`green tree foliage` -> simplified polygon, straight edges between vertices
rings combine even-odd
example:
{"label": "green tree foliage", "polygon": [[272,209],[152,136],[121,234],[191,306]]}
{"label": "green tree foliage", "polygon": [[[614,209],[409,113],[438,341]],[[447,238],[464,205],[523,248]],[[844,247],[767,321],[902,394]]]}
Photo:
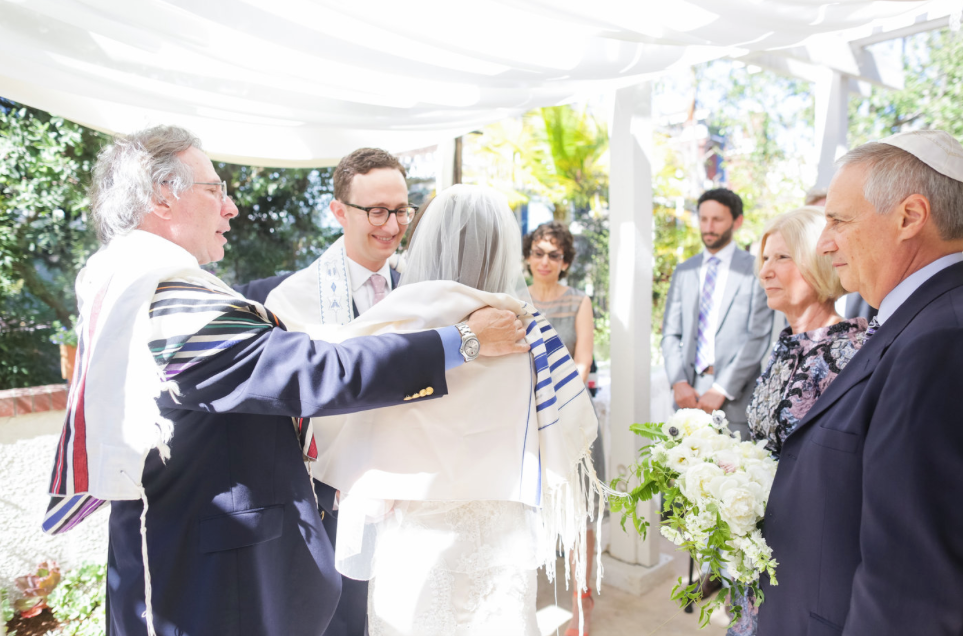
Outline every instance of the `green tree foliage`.
{"label": "green tree foliage", "polygon": [[239,210],[238,216],[232,220],[224,259],[210,267],[217,275],[230,284],[241,283],[303,268],[312,262],[342,233],[327,208],[333,195],[333,169],[270,169],[220,163],[215,166],[219,175],[228,182],[228,190]]}
{"label": "green tree foliage", "polygon": [[59,382],[59,355],[56,347],[47,341],[47,327],[54,319],[69,325],[75,309],[73,282],[86,257],[96,246],[96,237],[86,223],[87,197],[90,170],[105,136],[44,112],[0,99],[0,263],[0,389]]}
{"label": "green tree foliage", "polygon": [[851,147],[905,130],[925,128],[941,129],[963,141],[963,33],[947,29],[918,34],[900,41],[905,73],[905,88],[895,92],[873,86],[868,97],[854,96],[850,101],[849,143]]}
{"label": "green tree foliage", "polygon": [[467,181],[484,184],[504,192],[513,208],[536,198],[549,201],[553,205],[555,219],[573,226],[576,230],[576,259],[569,271],[567,283],[583,290],[591,286],[596,317],[598,353],[606,358],[609,271],[608,252],[608,133],[606,125],[598,120],[587,107],[559,106],[533,110],[518,118],[499,122],[486,127],[481,135],[469,137],[466,146],[470,168],[466,171]]}
{"label": "green tree foliage", "polygon": [[533,175],[544,185],[555,208],[554,215],[557,220],[577,223],[579,230],[576,236],[577,259],[570,268],[567,278],[569,284],[584,289],[590,284],[593,292],[593,305],[599,326],[607,328],[609,281],[609,229],[607,208],[609,185],[608,155],[609,141],[607,126],[601,122],[586,108],[577,109],[570,106],[541,108],[538,112],[540,121],[529,121],[540,147],[529,158]]}
{"label": "green tree foliage", "polygon": [[662,168],[653,177],[653,224],[654,228],[653,247],[652,327],[654,333],[660,335],[666,300],[672,275],[677,265],[703,248],[693,212],[686,208],[686,204],[695,205],[691,201],[687,202],[683,194],[685,170],[678,155],[670,150],[668,135],[661,134],[656,136],[656,144],[665,158]]}
{"label": "green tree foliage", "polygon": [[[76,311],[74,281],[85,260],[98,246],[95,232],[88,222],[90,174],[99,150],[110,138],[65,120],[0,98],[0,305],[0,389],[60,382],[58,348],[47,340],[55,321],[69,326]],[[216,165],[239,209],[230,234],[224,260],[210,268],[232,284],[295,270],[312,262],[341,232],[326,210],[332,195],[332,169],[265,169],[221,163]]]}
{"label": "green tree foliage", "polygon": [[706,108],[709,114],[706,122],[712,134],[725,140],[721,150],[726,183],[717,182],[714,186],[723,185],[738,193],[743,200],[746,219],[738,237],[740,244],[744,246],[758,239],[763,227],[768,220],[803,204],[805,193],[813,184],[807,181],[816,177],[812,167],[815,119],[813,86],[808,82],[786,77],[726,60],[719,60],[696,67],[697,105]]}
{"label": "green tree foliage", "polygon": [[[745,222],[735,238],[742,248],[757,240],[766,221],[801,205],[814,171],[809,163],[813,141],[814,97],[809,83],[783,77],[726,60],[720,60],[696,66],[693,71],[694,111],[704,110],[707,114],[703,122],[718,145],[714,152],[721,156],[723,171],[709,184],[695,182],[691,175],[698,166],[686,165],[671,142],[684,131],[671,127],[655,140],[664,162],[660,171],[654,175],[654,267],[652,319],[654,360],[661,356],[657,348],[671,276],[678,264],[702,250],[696,211],[696,202],[700,194],[710,187],[728,187],[740,195],[744,202]],[[656,87],[657,92],[668,90],[666,84]]]}

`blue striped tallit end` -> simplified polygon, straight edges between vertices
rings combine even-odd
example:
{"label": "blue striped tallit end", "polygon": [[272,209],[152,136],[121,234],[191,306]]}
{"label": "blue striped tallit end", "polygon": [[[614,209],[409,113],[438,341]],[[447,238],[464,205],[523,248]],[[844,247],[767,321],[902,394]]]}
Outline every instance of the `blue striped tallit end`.
{"label": "blue striped tallit end", "polygon": [[52,496],[42,524],[42,531],[47,534],[59,534],[70,530],[107,502],[93,497],[85,493],[81,493],[66,497]]}
{"label": "blue striped tallit end", "polygon": [[530,344],[536,378],[535,388],[536,410],[539,421],[539,431],[559,422],[558,412],[586,389],[581,381],[572,381],[579,379],[577,367],[555,330],[540,312],[529,306],[533,317],[526,326],[526,341]]}

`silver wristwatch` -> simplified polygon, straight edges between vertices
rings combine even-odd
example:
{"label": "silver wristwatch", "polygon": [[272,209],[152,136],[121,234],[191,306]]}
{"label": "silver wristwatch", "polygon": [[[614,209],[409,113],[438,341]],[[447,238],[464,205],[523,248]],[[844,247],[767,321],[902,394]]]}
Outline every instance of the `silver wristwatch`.
{"label": "silver wristwatch", "polygon": [[478,338],[469,328],[467,322],[462,322],[455,325],[461,334],[462,342],[459,351],[464,358],[465,362],[469,362],[473,360],[479,355],[480,349],[480,344]]}

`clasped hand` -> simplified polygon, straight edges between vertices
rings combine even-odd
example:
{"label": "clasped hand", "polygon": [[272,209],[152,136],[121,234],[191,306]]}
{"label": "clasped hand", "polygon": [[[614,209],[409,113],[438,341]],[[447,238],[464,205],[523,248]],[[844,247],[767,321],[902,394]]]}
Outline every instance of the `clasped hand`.
{"label": "clasped hand", "polygon": [[492,357],[527,352],[530,348],[524,339],[525,331],[523,324],[511,310],[499,310],[492,307],[486,307],[472,312],[467,321],[469,329],[478,337],[480,348],[480,355]]}
{"label": "clasped hand", "polygon": [[673,389],[674,399],[679,408],[691,408],[700,409],[710,414],[714,411],[721,408],[726,398],[723,394],[711,388],[700,397],[696,391],[687,381],[681,381],[672,386]]}

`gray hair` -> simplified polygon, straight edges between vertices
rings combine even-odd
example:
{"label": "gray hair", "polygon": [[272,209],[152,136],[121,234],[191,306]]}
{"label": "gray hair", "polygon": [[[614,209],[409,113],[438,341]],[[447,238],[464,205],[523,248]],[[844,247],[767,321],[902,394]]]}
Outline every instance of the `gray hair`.
{"label": "gray hair", "polygon": [[929,200],[933,221],[943,241],[963,238],[963,183],[939,173],[909,152],[885,143],[871,142],[851,150],[836,162],[839,168],[850,165],[866,165],[870,169],[864,188],[864,197],[875,209],[878,214],[887,214],[910,195],[921,194]]}
{"label": "gray hair", "polygon": [[125,136],[118,136],[100,152],[94,170],[90,196],[93,216],[101,242],[107,245],[114,237],[124,235],[139,227],[155,200],[164,200],[161,185],[168,184],[172,196],[176,198],[193,185],[193,170],[175,155],[192,147],[201,149],[201,141],[187,130],[174,126],[157,126]]}

